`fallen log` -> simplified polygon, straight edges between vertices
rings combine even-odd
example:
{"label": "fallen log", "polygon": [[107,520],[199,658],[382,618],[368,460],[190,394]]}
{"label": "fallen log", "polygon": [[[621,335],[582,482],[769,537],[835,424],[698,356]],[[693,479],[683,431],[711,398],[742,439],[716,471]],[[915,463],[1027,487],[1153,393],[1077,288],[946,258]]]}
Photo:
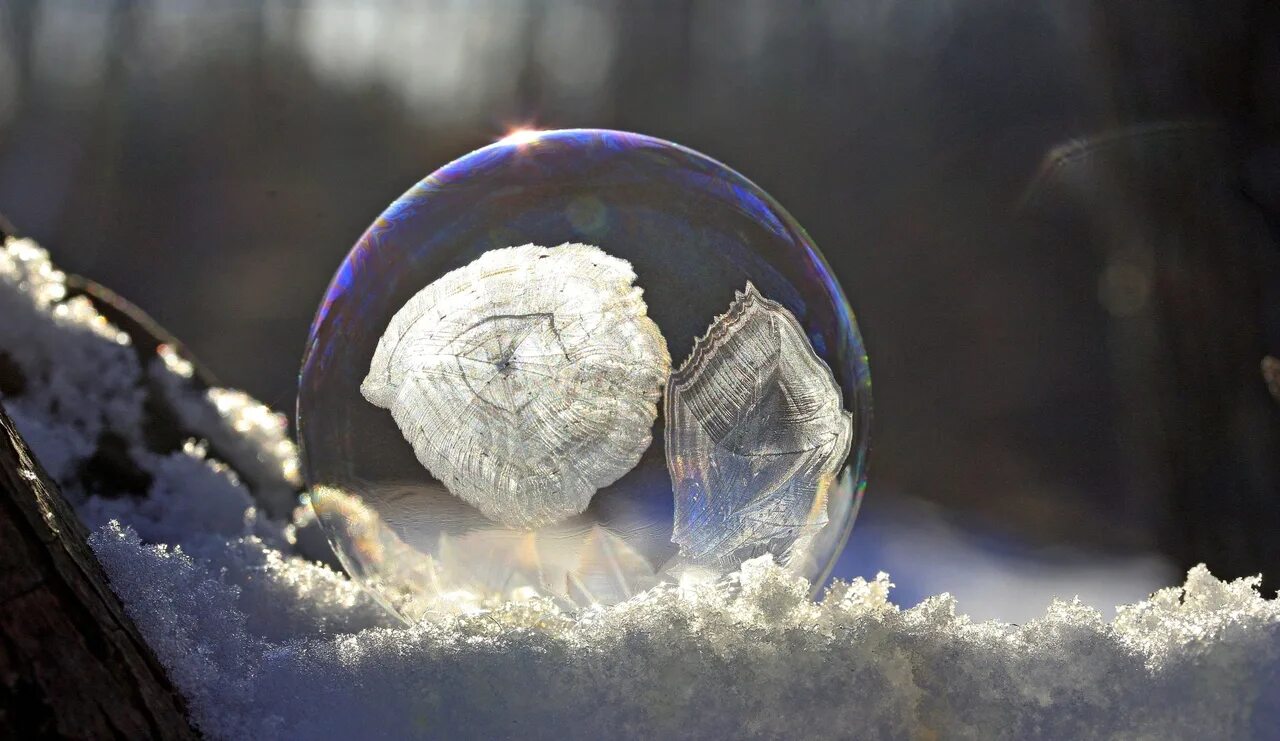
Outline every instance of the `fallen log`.
{"label": "fallen log", "polygon": [[0,738],[66,737],[77,738],[181,739],[197,737],[186,717],[185,704],[111,590],[102,569],[87,544],[83,526],[22,439],[11,419],[0,407]]}

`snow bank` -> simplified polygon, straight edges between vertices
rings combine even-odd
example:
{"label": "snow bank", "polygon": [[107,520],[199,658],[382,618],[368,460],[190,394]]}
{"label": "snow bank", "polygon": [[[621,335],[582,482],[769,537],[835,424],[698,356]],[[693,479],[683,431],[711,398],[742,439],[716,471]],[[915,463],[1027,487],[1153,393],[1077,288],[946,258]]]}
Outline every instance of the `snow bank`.
{"label": "snow bank", "polygon": [[[346,577],[296,556],[294,527],[258,511],[279,489],[245,486],[233,461],[219,461],[199,439],[161,453],[147,442],[147,376],[182,372],[181,362],[143,368],[119,332],[82,303],[65,309],[56,272],[34,244],[12,240],[0,252],[0,377],[5,406],[92,527],[92,543],[128,611],[188,699],[198,728],[213,738],[509,738],[1269,738],[1280,728],[1280,603],[1260,597],[1255,579],[1221,583],[1200,567],[1189,573],[1185,586],[1161,591],[1145,602],[1120,609],[1112,622],[1081,603],[1053,602],[1043,617],[1020,625],[970,622],[944,594],[905,611],[891,603],[889,577],[835,584],[818,603],[807,599],[808,586],[764,559],[747,563],[739,574],[718,583],[658,588],[617,606],[567,614],[538,603],[403,627],[396,624]],[[200,424],[205,441],[236,428],[244,437],[213,444],[230,459],[256,448],[255,465],[288,470],[290,453],[264,411],[239,398]],[[103,454],[103,432],[121,440],[144,492],[98,492],[87,461]]]}
{"label": "snow bank", "polygon": [[[1213,738],[1272,737],[1277,719],[1277,604],[1258,597],[1255,581],[1219,582],[1201,567],[1191,572],[1185,587],[1165,590],[1106,624],[1096,610],[1077,603],[1055,602],[1043,618],[1021,626],[968,622],[944,594],[904,613],[890,603],[887,577],[835,586],[819,604],[806,600],[807,585],[766,561],[747,563],[740,575],[721,584],[654,590],[619,606],[568,617],[549,608],[481,614],[406,628],[374,627],[267,640],[238,605],[238,586],[183,553],[140,543],[134,534],[113,524],[95,533],[92,541],[135,620],[192,702],[200,728],[214,737],[284,736],[294,738],[416,737],[535,738]],[[269,621],[275,633],[316,631],[315,612],[339,617],[360,609],[335,579],[301,576],[299,564],[267,574],[279,613]]]}

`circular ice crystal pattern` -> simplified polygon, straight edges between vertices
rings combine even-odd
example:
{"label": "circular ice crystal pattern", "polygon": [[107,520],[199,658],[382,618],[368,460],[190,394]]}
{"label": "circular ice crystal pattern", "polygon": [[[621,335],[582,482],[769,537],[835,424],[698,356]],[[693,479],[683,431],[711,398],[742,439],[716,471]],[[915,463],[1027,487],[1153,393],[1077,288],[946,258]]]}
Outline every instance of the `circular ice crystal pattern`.
{"label": "circular ice crystal pattern", "polygon": [[717,577],[766,552],[818,585],[847,538],[862,494],[872,396],[864,349],[848,303],[825,262],[802,228],[766,193],[726,166],[679,145],[635,134],[598,130],[529,132],[478,150],[434,172],[390,206],[365,233],[338,269],[313,321],[300,378],[298,422],[304,470],[316,514],[343,566],[391,609],[406,619],[542,596],[567,606],[618,602],[659,583]]}
{"label": "circular ice crystal pattern", "polygon": [[547,248],[530,245],[488,251],[470,265],[450,272],[418,293],[391,319],[360,389],[367,401],[390,411],[420,461],[452,493],[478,509],[489,520],[515,528],[535,529],[583,512],[595,491],[630,471],[650,445],[658,395],[670,370],[670,359],[658,328],[648,317],[628,263],[581,244]]}

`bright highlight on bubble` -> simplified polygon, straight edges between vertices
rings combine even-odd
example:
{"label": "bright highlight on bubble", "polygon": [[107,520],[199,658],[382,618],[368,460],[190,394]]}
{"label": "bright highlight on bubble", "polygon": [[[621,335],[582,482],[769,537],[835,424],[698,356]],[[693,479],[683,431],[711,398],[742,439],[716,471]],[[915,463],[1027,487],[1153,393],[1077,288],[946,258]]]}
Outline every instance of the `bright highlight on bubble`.
{"label": "bright highlight on bubble", "polygon": [[819,584],[849,533],[862,491],[871,401],[865,354],[848,303],[805,231],[763,191],[719,163],[676,144],[618,131],[518,131],[433,173],[385,210],[342,263],[316,315],[300,379],[298,427],[313,508],[344,566],[388,607],[409,620],[430,612],[468,611],[515,600],[550,599],[566,607],[620,601],[659,583],[693,583],[725,574],[749,557],[769,552],[793,571]]}
{"label": "bright highlight on bubble", "polygon": [[538,139],[543,132],[536,129],[522,127],[513,129],[501,139],[496,144],[503,145],[517,146],[530,143]]}

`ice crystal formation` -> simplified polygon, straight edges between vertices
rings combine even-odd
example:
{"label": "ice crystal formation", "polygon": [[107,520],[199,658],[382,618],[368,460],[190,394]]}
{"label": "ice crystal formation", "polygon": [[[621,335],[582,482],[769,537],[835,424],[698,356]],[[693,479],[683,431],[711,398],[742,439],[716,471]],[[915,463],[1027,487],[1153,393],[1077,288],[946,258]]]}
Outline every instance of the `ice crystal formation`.
{"label": "ice crystal formation", "polygon": [[596,489],[611,484],[634,466],[650,443],[657,401],[671,365],[665,342],[647,311],[630,264],[588,244],[567,244],[552,248],[530,245],[494,250],[436,280],[410,299],[393,317],[380,341],[360,391],[369,402],[389,410],[421,463],[453,493],[491,519],[513,527],[536,528],[584,511]]}
{"label": "ice crystal formation", "polygon": [[[1135,739],[1273,738],[1280,720],[1280,602],[1260,596],[1257,578],[1222,583],[1198,566],[1180,587],[1161,590],[1146,601],[1122,608],[1113,622],[1080,602],[1054,602],[1042,616],[1019,625],[969,621],[946,594],[904,610],[892,603],[888,577],[834,584],[820,603],[809,599],[809,584],[762,558],[723,581],[659,586],[617,606],[564,614],[534,602],[401,627],[349,578],[299,556],[284,527],[257,512],[245,486],[185,448],[168,455],[137,455],[156,481],[145,496],[104,499],[73,487],[74,471],[92,457],[101,422],[131,441],[143,437],[142,370],[114,327],[82,302],[65,302],[58,275],[35,245],[11,240],[0,253],[0,352],[30,380],[25,389],[3,388],[3,402],[42,461],[74,497],[116,593],[188,703],[192,720],[208,739],[495,738],[559,739],[632,738]],[[256,427],[236,424],[227,431],[269,461],[279,443]]]}
{"label": "ice crystal formation", "polygon": [[765,298],[749,282],[725,314],[716,319],[682,366],[670,377],[666,397],[666,453],[675,493],[676,514],[673,537],[684,555],[696,561],[720,562],[773,545],[782,549],[826,523],[826,492],[850,450],[853,418],[842,406],[840,391],[829,368],[815,353],[795,317],[781,305]]}

